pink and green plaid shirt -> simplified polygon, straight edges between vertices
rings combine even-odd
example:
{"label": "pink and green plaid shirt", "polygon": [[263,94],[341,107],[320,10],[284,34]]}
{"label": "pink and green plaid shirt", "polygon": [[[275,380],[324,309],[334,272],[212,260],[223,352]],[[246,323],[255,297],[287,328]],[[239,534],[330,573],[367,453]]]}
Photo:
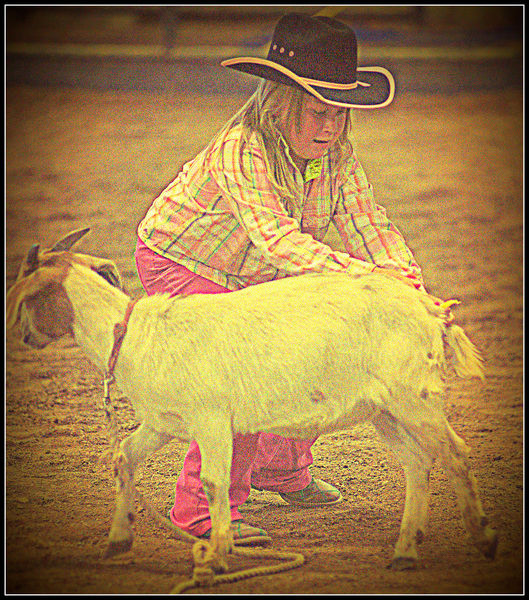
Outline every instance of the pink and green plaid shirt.
{"label": "pink and green plaid shirt", "polygon": [[[178,176],[154,201],[138,228],[138,235],[149,248],[187,268],[191,271],[231,290],[235,290],[279,278],[307,273],[334,271],[360,273],[372,271],[375,266],[395,268],[422,281],[420,269],[400,233],[388,219],[384,208],[375,204],[372,189],[354,152],[348,159],[345,175],[337,175],[333,169],[333,150],[329,151],[322,159],[309,162],[304,177],[291,160],[291,167],[298,185],[301,208],[293,213],[288,211],[271,185],[260,149],[253,139],[247,144],[241,140],[241,129],[237,126],[223,136],[208,155],[204,149],[194,160],[185,164]],[[347,252],[336,251],[322,242],[332,221],[337,228]],[[242,143],[244,173],[240,167],[239,159]],[[289,159],[288,147],[284,144]]]}

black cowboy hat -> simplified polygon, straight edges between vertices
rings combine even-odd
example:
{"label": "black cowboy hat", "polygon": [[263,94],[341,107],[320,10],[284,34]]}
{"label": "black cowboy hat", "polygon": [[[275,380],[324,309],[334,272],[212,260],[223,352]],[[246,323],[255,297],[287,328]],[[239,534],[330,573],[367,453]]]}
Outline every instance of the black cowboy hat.
{"label": "black cowboy hat", "polygon": [[349,108],[378,108],[386,106],[392,101],[395,93],[395,81],[390,72],[381,67],[357,67],[357,42],[355,33],[348,25],[329,17],[290,13],[280,19],[276,26],[270,46],[267,58],[251,57],[234,58],[222,61],[222,65],[245,73],[292,86],[297,86],[323,102]]}

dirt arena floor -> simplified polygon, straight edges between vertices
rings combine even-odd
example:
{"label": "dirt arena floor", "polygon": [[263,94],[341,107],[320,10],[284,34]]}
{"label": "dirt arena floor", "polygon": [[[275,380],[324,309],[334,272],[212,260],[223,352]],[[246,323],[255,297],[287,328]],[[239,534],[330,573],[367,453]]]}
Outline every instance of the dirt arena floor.
{"label": "dirt arena floor", "polygon": [[[447,379],[446,411],[451,424],[472,448],[471,463],[479,484],[485,511],[501,536],[496,561],[484,559],[466,538],[453,492],[440,466],[432,471],[429,534],[420,548],[420,564],[416,571],[396,572],[387,569],[398,533],[405,493],[402,468],[378,441],[371,426],[324,436],[315,443],[313,474],[334,483],[344,494],[345,502],[331,509],[301,509],[286,505],[276,494],[254,492],[242,509],[248,522],[262,526],[273,536],[273,549],[303,552],[307,563],[296,570],[201,590],[207,594],[521,594],[523,590],[523,357],[522,248],[523,236],[522,163],[522,96],[517,90],[448,96],[405,95],[386,110],[355,113],[355,136],[358,154],[374,187],[376,198],[403,232],[423,269],[427,288],[438,297],[461,299],[455,317],[486,357],[487,382]],[[102,376],[69,338],[38,351],[24,347],[11,331],[6,335],[6,592],[12,594],[165,594],[192,574],[191,546],[177,540],[140,510],[135,525],[136,536],[133,550],[119,559],[101,559],[112,515],[114,491],[109,467],[97,464],[108,443],[102,406]],[[143,294],[134,265],[135,228],[152,200],[244,100],[241,96],[222,97],[13,87],[7,89],[6,286],[12,285],[21,260],[34,241],[46,246],[73,229],[89,226],[93,229],[78,249],[115,260],[132,295]],[[168,509],[187,445],[174,442],[147,461],[139,487],[163,513]],[[113,397],[124,435],[137,427],[129,401],[115,387]],[[232,558],[231,569],[255,564]],[[328,243],[340,245],[335,232],[330,233]]]}

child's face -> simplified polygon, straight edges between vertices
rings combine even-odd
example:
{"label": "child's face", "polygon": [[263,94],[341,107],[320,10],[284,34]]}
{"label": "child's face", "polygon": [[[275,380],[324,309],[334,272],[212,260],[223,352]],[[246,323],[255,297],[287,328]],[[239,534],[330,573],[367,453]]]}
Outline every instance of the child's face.
{"label": "child's face", "polygon": [[346,121],[347,109],[326,104],[309,95],[305,95],[302,102],[299,126],[295,118],[280,127],[282,133],[293,152],[302,159],[314,159],[321,158],[325,153],[336,141],[343,131]]}

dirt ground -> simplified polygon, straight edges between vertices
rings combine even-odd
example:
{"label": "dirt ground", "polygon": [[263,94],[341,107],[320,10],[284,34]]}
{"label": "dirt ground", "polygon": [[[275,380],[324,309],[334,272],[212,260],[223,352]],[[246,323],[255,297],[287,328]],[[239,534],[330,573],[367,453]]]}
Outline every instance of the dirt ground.
{"label": "dirt ground", "polygon": [[[420,564],[416,571],[393,572],[387,568],[398,533],[406,489],[401,467],[379,442],[370,427],[323,436],[315,444],[313,474],[334,483],[344,494],[345,502],[331,509],[302,509],[289,506],[275,494],[253,492],[243,509],[247,521],[265,528],[273,538],[273,549],[303,552],[307,563],[296,570],[201,590],[205,594],[519,594],[523,592],[523,321],[522,244],[523,240],[522,159],[522,96],[519,90],[451,96],[405,95],[384,111],[355,112],[355,136],[358,154],[374,187],[376,198],[403,232],[423,269],[428,291],[442,298],[460,298],[456,318],[486,357],[487,382],[447,379],[446,411],[451,424],[472,448],[471,463],[479,483],[485,511],[501,535],[496,561],[484,559],[466,538],[453,493],[440,466],[432,471],[429,534],[420,548]],[[12,594],[164,594],[192,573],[191,549],[139,511],[134,549],[123,557],[105,561],[101,557],[113,510],[113,486],[110,469],[97,463],[108,444],[102,407],[101,375],[69,338],[38,351],[24,347],[11,331],[6,337],[6,592]],[[21,260],[34,241],[46,246],[70,230],[90,225],[93,229],[78,249],[115,260],[132,295],[143,294],[134,265],[135,228],[153,198],[244,100],[241,96],[215,97],[14,87],[7,90],[6,175],[6,285],[12,285]],[[163,513],[168,509],[187,445],[174,442],[147,461],[139,487]],[[129,401],[114,388],[113,397],[124,434],[137,426]],[[231,569],[254,564],[232,558]],[[339,245],[335,232],[330,233],[328,243]]]}

